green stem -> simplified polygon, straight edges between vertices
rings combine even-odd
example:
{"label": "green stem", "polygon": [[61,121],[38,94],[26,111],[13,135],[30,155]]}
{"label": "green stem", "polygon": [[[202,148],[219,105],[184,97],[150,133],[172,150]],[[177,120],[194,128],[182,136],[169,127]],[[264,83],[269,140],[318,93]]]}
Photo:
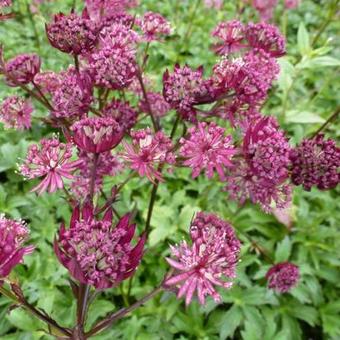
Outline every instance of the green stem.
{"label": "green stem", "polygon": [[312,136],[311,139],[315,138],[322,130],[338,116],[340,112],[340,105],[335,111],[326,121]]}

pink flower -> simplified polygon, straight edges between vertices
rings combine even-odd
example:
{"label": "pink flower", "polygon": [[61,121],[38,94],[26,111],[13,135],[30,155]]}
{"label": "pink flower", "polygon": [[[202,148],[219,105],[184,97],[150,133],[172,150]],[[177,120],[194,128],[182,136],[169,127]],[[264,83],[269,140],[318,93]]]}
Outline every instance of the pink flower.
{"label": "pink flower", "polygon": [[213,46],[213,48],[217,54],[222,55],[226,55],[237,51],[246,46],[242,42],[244,38],[244,33],[245,27],[241,22],[237,20],[232,21],[219,23],[212,33],[212,36],[217,38],[222,41]]}
{"label": "pink flower", "polygon": [[112,102],[105,106],[103,110],[102,111],[105,116],[114,118],[121,128],[125,130],[129,130],[136,124],[137,120],[138,113],[132,108],[128,102],[124,102],[119,100],[113,100]]}
{"label": "pink flower", "polygon": [[[199,302],[204,305],[206,296],[212,296],[216,302],[220,302],[221,298],[213,286],[219,286],[229,289],[234,283],[228,279],[236,278],[236,266],[240,249],[240,242],[236,237],[232,226],[227,222],[220,219],[216,215],[199,212],[191,223],[190,230],[190,235],[192,242],[192,246],[188,245],[186,241],[182,241],[180,245],[171,247],[172,256],[177,260],[167,258],[168,263],[175,269],[177,273],[165,281],[165,285],[178,287],[178,298],[185,296],[186,306],[191,302],[193,296],[196,292]],[[228,281],[223,281],[223,276],[227,277]]]}
{"label": "pink flower", "polygon": [[12,0],[0,0],[0,8],[3,7],[7,7],[12,6]]}
{"label": "pink flower", "polygon": [[196,115],[196,111],[194,107],[195,104],[210,102],[214,96],[210,81],[203,79],[203,67],[199,67],[197,70],[193,70],[188,66],[180,67],[177,63],[174,68],[174,72],[170,74],[167,69],[163,76],[163,95],[165,99],[170,105],[174,109],[178,110],[181,114],[183,118],[194,121]]}
{"label": "pink flower", "polygon": [[[170,110],[171,109],[170,105],[166,102],[162,94],[157,92],[148,92],[147,95],[149,103],[151,107],[152,113],[157,117],[162,117],[166,115]],[[142,99],[141,99],[139,103],[139,107],[142,112],[148,113],[149,109],[147,104],[144,98]]]}
{"label": "pink flower", "polygon": [[118,13],[124,12],[126,9],[137,6],[137,0],[85,0],[86,6],[91,19],[96,21],[101,22],[107,18],[110,18]]}
{"label": "pink flower", "polygon": [[129,86],[132,82],[137,72],[137,67],[135,57],[135,53],[130,51],[125,48],[119,48],[109,45],[108,45],[91,55],[89,67],[94,78],[96,85],[102,87],[117,90],[123,89]]}
{"label": "pink flower", "polygon": [[283,56],[286,52],[285,47],[285,38],[281,34],[279,30],[276,26],[271,25],[264,22],[259,23],[250,23],[246,26],[245,35],[246,38],[250,47],[254,49],[261,49],[270,55],[270,56],[275,58]]}
{"label": "pink flower", "polygon": [[298,283],[300,276],[299,272],[299,268],[295,265],[289,262],[283,262],[275,265],[270,268],[266,275],[266,279],[268,280],[268,287],[280,293],[285,293],[292,289]]}
{"label": "pink flower", "polygon": [[72,156],[72,145],[62,143],[54,138],[52,139],[43,139],[40,141],[40,145],[34,144],[29,147],[26,159],[19,169],[22,175],[29,179],[33,179],[39,177],[45,177],[32,191],[36,191],[40,194],[49,189],[50,194],[58,189],[62,189],[64,185],[62,178],[73,179],[72,172],[77,169],[79,162],[69,160]]}
{"label": "pink flower", "polygon": [[101,220],[97,220],[93,213],[93,207],[88,204],[83,207],[81,214],[79,208],[75,208],[72,215],[69,230],[62,223],[58,237],[55,241],[54,246],[55,252],[61,264],[67,268],[70,273],[75,279],[84,284],[89,284],[93,286],[97,289],[106,289],[117,285],[122,281],[133,275],[142,258],[145,239],[144,234],[133,248],[131,241],[135,233],[135,225],[129,222],[130,217],[128,213],[121,219],[115,227],[112,226],[113,218],[111,209],[108,209]]}
{"label": "pink flower", "polygon": [[253,7],[259,12],[261,20],[266,22],[272,19],[274,9],[277,4],[277,0],[253,0],[252,3],[253,3]]}
{"label": "pink flower", "polygon": [[149,41],[159,40],[164,36],[170,35],[171,31],[170,23],[161,15],[159,13],[147,12],[146,12],[143,17],[139,24],[144,34],[144,37],[146,41],[151,42]]}
{"label": "pink flower", "polygon": [[68,15],[61,13],[54,15],[53,22],[46,25],[46,31],[49,41],[53,47],[65,53],[69,53],[75,55],[86,54],[94,48],[95,46],[98,34],[98,26],[88,18],[86,11],[84,11],[82,17],[72,12]]}
{"label": "pink flower", "polygon": [[279,181],[288,178],[289,155],[290,147],[286,137],[284,135],[283,131],[281,131],[275,118],[271,117],[263,117],[252,125],[250,125],[245,134],[243,144],[243,153],[255,176],[261,177],[270,181]]}
{"label": "pink flower", "polygon": [[100,153],[108,151],[112,149],[118,145],[123,137],[124,131],[114,119],[109,117],[105,118],[85,118],[73,124],[71,128],[73,132],[73,139],[74,143],[78,146],[78,148],[87,152],[96,153]]}
{"label": "pink flower", "polygon": [[255,174],[253,169],[242,159],[234,163],[234,167],[230,169],[229,175],[226,179],[227,185],[225,189],[229,193],[230,198],[242,204],[248,199],[255,204],[260,204],[261,208],[267,213],[271,213],[273,209],[285,209],[291,201],[291,189],[290,185],[286,183],[286,179],[282,178],[272,181]]}
{"label": "pink flower", "polygon": [[[94,154],[85,152],[86,151],[79,151],[79,161],[80,163],[78,167],[79,171],[79,175],[74,176],[74,179],[71,184],[71,189],[75,196],[80,200],[86,198],[89,194],[90,185],[93,166],[93,162]],[[94,186],[94,192],[98,193],[102,187],[103,183],[103,176],[115,176],[123,170],[123,164],[119,161],[117,157],[113,155],[110,151],[108,151],[98,155],[98,158],[96,164],[96,174]]]}
{"label": "pink flower", "polygon": [[7,85],[15,87],[16,86],[29,84],[33,80],[35,75],[40,71],[41,61],[39,56],[35,54],[21,54],[11,59],[6,62],[4,71]]}
{"label": "pink flower", "polygon": [[217,10],[222,8],[223,4],[223,0],[204,0],[204,3],[207,8],[213,8],[217,9]]}
{"label": "pink flower", "polygon": [[231,158],[236,152],[231,142],[232,138],[231,136],[225,136],[225,129],[212,122],[212,123],[199,122],[196,127],[191,127],[188,131],[189,136],[180,140],[181,146],[180,151],[180,155],[186,159],[183,164],[192,168],[192,177],[195,178],[204,170],[207,177],[211,178],[216,170],[222,181],[225,177],[225,168],[232,166]]}
{"label": "pink flower", "polygon": [[34,249],[34,246],[30,246],[24,247],[23,244],[27,240],[29,232],[24,222],[20,221],[12,220],[5,218],[3,214],[0,217],[0,278],[4,278],[8,276],[14,267],[23,261],[24,256],[32,253]]}
{"label": "pink flower", "polygon": [[34,78],[34,83],[40,88],[42,92],[51,94],[55,91],[61,86],[62,80],[61,74],[56,73],[52,71],[47,71],[45,72],[37,73]]}
{"label": "pink flower", "polygon": [[336,146],[335,141],[331,139],[325,140],[323,135],[319,135],[314,138],[309,140],[307,139],[303,140],[301,144],[291,151],[290,155],[291,167],[292,167],[291,176],[293,184],[298,185],[302,185],[305,190],[309,191],[314,186],[322,190],[335,188],[340,181],[340,148]]}
{"label": "pink flower", "polygon": [[53,115],[58,118],[80,118],[88,112],[91,103],[93,99],[92,92],[93,94],[93,87],[92,80],[88,73],[82,71],[78,72],[75,68],[71,67],[66,71],[59,75],[60,79],[59,86],[52,93],[52,97]]}
{"label": "pink flower", "polygon": [[33,112],[33,108],[31,102],[22,98],[16,96],[12,96],[4,99],[0,107],[0,121],[3,122],[6,128],[14,128],[20,130],[29,129],[31,125],[31,113]]}
{"label": "pink flower", "polygon": [[131,131],[132,144],[129,144],[123,141],[123,145],[126,151],[120,156],[128,163],[132,169],[138,172],[140,177],[146,176],[151,182],[155,183],[155,180],[162,181],[162,175],[157,169],[158,166],[164,163],[170,164],[174,164],[175,160],[175,156],[172,152],[173,147],[171,141],[162,131],[158,131],[153,135],[150,129],[143,130]]}
{"label": "pink flower", "polygon": [[111,49],[122,49],[134,55],[136,52],[137,44],[140,40],[139,35],[129,27],[121,23],[112,23],[108,26],[105,26],[101,31],[99,37],[99,49],[104,48],[109,45]]}
{"label": "pink flower", "polygon": [[300,2],[300,0],[285,0],[284,3],[286,9],[294,9],[298,7]]}

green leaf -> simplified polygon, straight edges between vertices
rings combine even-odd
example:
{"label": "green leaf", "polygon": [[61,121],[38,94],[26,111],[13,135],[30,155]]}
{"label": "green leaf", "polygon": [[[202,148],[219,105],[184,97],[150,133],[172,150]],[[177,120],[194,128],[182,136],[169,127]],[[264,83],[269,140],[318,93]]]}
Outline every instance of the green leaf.
{"label": "green leaf", "polygon": [[301,22],[298,29],[297,39],[298,47],[300,54],[303,56],[309,55],[309,54],[311,50],[309,35],[307,30],[303,22]]}
{"label": "green leaf", "polygon": [[291,250],[292,246],[290,238],[287,236],[277,245],[275,255],[275,261],[278,262],[283,262],[288,260],[291,253]]}
{"label": "green leaf", "polygon": [[243,318],[242,312],[240,307],[236,305],[233,305],[223,317],[222,317],[220,329],[220,340],[225,339],[229,337],[232,337],[236,329],[240,324]]}
{"label": "green leaf", "polygon": [[318,57],[308,60],[304,61],[299,67],[303,69],[311,68],[330,67],[336,67],[340,66],[340,60],[329,56],[321,56],[323,57]]}
{"label": "green leaf", "polygon": [[324,123],[325,119],[313,113],[306,111],[305,111],[292,110],[288,111],[285,118],[287,124],[288,123],[300,123],[304,124],[313,123]]}
{"label": "green leaf", "polygon": [[13,325],[18,329],[26,331],[35,331],[40,328],[42,327],[41,323],[36,319],[32,316],[28,314],[28,312],[23,310],[23,309],[18,308],[14,310],[13,310],[6,316],[9,321]]}

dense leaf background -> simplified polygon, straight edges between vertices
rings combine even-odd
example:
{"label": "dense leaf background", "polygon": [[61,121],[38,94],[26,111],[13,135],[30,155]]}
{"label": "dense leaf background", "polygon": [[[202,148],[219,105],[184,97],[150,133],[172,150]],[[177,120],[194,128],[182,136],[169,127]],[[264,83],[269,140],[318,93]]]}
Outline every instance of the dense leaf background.
{"label": "dense leaf background", "polygon": [[[121,321],[97,339],[224,339],[228,338],[251,340],[340,339],[340,278],[339,189],[323,192],[316,190],[305,192],[299,188],[295,188],[292,212],[293,225],[289,230],[273,216],[264,214],[257,206],[246,205],[241,209],[221,191],[222,185],[216,181],[209,181],[202,176],[192,181],[189,170],[182,169],[167,175],[167,183],[160,186],[152,222],[152,230],[146,254],[132,282],[130,303],[141,297],[159,283],[167,269],[164,258],[168,253],[168,244],[177,242],[186,237],[189,223],[194,213],[200,210],[213,212],[232,222],[243,244],[237,279],[233,288],[222,292],[223,303],[218,305],[209,300],[204,308],[194,302],[187,308],[170,293],[162,294]],[[316,1],[304,0],[296,10],[284,11],[282,2],[276,7],[275,20],[287,37],[287,55],[280,59],[281,73],[263,109],[264,113],[276,116],[294,144],[317,129],[331,114],[339,104],[339,63],[339,18],[329,18],[329,9],[340,2],[331,0]],[[39,123],[34,123],[30,131],[22,132],[0,129],[0,211],[13,218],[23,218],[30,224],[32,240],[38,250],[14,271],[29,301],[44,309],[64,325],[71,326],[74,320],[75,304],[67,280],[66,270],[57,263],[51,244],[61,220],[69,220],[70,210],[61,192],[38,197],[29,192],[34,183],[24,181],[16,172],[16,164],[25,155],[28,144],[54,132]],[[147,71],[160,89],[162,73],[176,63],[187,63],[194,67],[203,64],[207,71],[215,62],[216,58],[211,51],[209,34],[219,21],[239,18],[244,22],[258,20],[257,13],[248,5],[241,14],[237,12],[243,1],[226,1],[223,10],[206,9],[200,0],[141,0],[141,6],[135,10],[142,14],[146,9],[162,13],[175,27],[172,36],[162,43],[152,43]],[[43,69],[59,71],[73,61],[68,57],[49,46],[44,31],[44,25],[50,14],[70,9],[72,1],[44,1],[39,12],[33,15],[28,12],[29,0],[19,0],[15,2],[16,19],[0,23],[0,41],[4,44],[6,58],[25,52],[38,52],[43,58]],[[49,339],[42,324],[18,308],[8,312],[9,300],[0,297],[0,339]],[[254,242],[267,250],[276,261],[289,260],[299,265],[302,277],[299,285],[289,293],[279,296],[267,290],[264,276],[270,264],[256,249]],[[148,181],[135,178],[127,184],[116,209],[122,213],[135,208],[138,212],[136,219],[141,230],[145,222],[151,186]],[[90,307],[88,325],[92,324],[109,311],[124,305],[121,293],[128,294],[128,281],[119,287],[102,293]],[[339,124],[335,122],[327,129],[327,136],[337,139],[340,134]],[[0,98],[17,91],[0,84]],[[107,179],[106,190],[122,180],[123,176]],[[49,114],[36,103],[35,117]],[[170,114],[168,129],[174,116]]]}

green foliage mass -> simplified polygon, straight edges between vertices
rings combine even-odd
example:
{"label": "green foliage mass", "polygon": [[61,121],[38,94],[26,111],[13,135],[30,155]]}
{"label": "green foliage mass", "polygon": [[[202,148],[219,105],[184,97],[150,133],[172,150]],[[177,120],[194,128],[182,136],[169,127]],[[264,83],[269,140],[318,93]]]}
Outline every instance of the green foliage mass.
{"label": "green foliage mass", "polygon": [[[130,297],[127,302],[128,282],[102,293],[90,307],[88,323],[89,327],[110,311],[132,302],[143,296],[159,283],[167,269],[164,257],[169,255],[168,245],[187,237],[188,226],[194,213],[200,210],[213,212],[232,222],[242,243],[241,259],[235,284],[231,290],[221,291],[224,303],[217,305],[210,299],[204,308],[193,302],[188,308],[171,293],[164,293],[123,319],[108,331],[95,339],[136,339],[140,340],[161,339],[224,339],[267,340],[340,339],[340,282],[339,189],[325,192],[314,190],[307,192],[295,187],[292,211],[293,226],[288,229],[273,216],[265,214],[253,205],[245,205],[241,210],[221,191],[222,185],[201,177],[193,181],[188,170],[182,169],[167,175],[167,183],[160,186],[152,222],[152,230],[146,254],[132,282]],[[296,10],[284,11],[281,1],[275,10],[275,21],[287,37],[287,55],[280,59],[281,73],[263,109],[264,113],[276,116],[294,144],[317,129],[332,113],[339,104],[339,22],[329,14],[339,1],[329,0],[317,1],[303,0]],[[69,220],[70,210],[62,194],[58,192],[52,195],[45,194],[39,197],[29,192],[33,183],[24,182],[16,172],[16,163],[24,157],[29,144],[54,131],[35,122],[29,132],[0,130],[0,211],[12,218],[23,218],[29,223],[31,230],[31,241],[37,248],[34,254],[25,258],[25,264],[16,268],[15,272],[29,301],[48,312],[63,325],[72,326],[76,307],[69,286],[65,269],[58,264],[52,250],[52,242],[61,220]],[[160,87],[162,74],[167,67],[172,68],[176,62],[197,66],[204,64],[207,71],[215,62],[215,57],[210,49],[210,32],[219,21],[240,17],[244,22],[257,20],[257,13],[247,5],[241,16],[237,13],[242,1],[226,1],[222,10],[207,9],[195,0],[142,0],[137,12],[151,10],[163,14],[174,25],[174,33],[165,43],[153,43],[147,70]],[[72,62],[71,58],[49,46],[44,31],[44,25],[50,14],[70,9],[71,1],[45,1],[39,12],[31,16],[28,11],[28,0],[17,0],[14,6],[17,15],[16,19],[0,23],[0,41],[4,44],[6,58],[25,52],[38,52],[43,58],[43,69],[60,70]],[[44,325],[19,308],[8,311],[9,300],[0,297],[0,340],[49,339],[44,330]],[[267,290],[264,276],[270,264],[255,248],[258,243],[277,261],[289,260],[299,265],[301,272],[301,283],[289,293],[280,296]],[[116,207],[121,214],[135,208],[137,225],[143,230],[151,188],[150,182],[135,178],[126,185]],[[327,136],[337,139],[340,134],[339,124],[335,122],[327,129]],[[106,180],[105,190],[121,181],[120,176]],[[0,98],[16,91],[0,84]],[[47,112],[37,103],[35,117],[47,116]]]}

